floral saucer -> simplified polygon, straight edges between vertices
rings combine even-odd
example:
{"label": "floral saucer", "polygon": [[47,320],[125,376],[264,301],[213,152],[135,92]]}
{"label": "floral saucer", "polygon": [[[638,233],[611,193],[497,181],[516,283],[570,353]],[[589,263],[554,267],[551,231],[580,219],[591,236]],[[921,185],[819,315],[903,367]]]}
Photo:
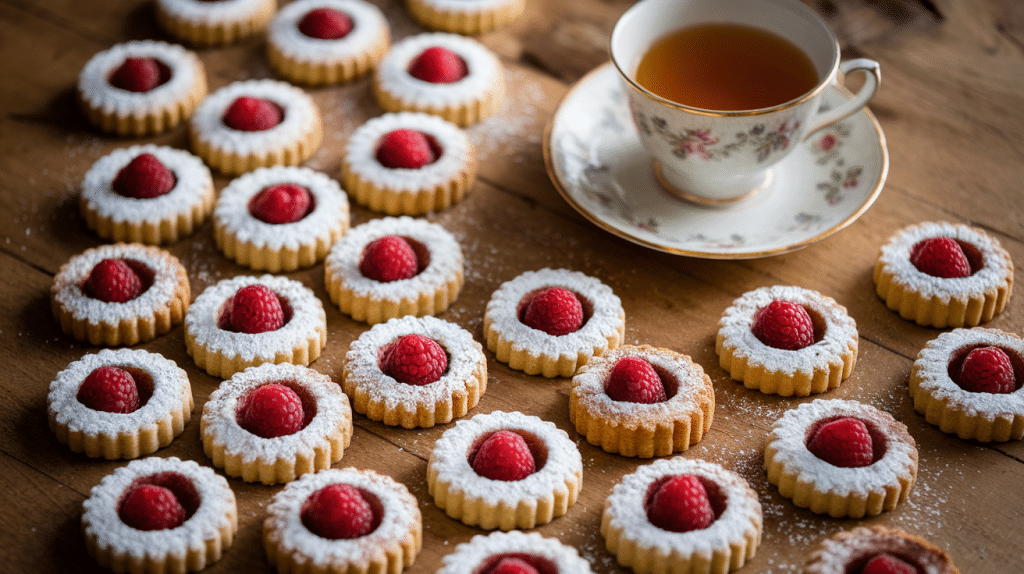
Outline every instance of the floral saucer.
{"label": "floral saucer", "polygon": [[[565,200],[591,222],[613,234],[646,247],[684,256],[719,259],[755,258],[795,251],[828,237],[856,220],[870,207],[882,190],[888,169],[888,155],[881,127],[867,108],[845,120],[814,133],[775,167],[770,186],[744,201],[722,207],[708,207],[688,202],[669,193],[657,182],[651,158],[641,144],[616,72],[610,63],[599,67],[584,77],[568,92],[551,119],[544,142],[544,153],[548,174]],[[822,106],[835,106],[850,97],[840,87],[828,86]],[[711,156],[713,142],[687,142],[687,151]]]}

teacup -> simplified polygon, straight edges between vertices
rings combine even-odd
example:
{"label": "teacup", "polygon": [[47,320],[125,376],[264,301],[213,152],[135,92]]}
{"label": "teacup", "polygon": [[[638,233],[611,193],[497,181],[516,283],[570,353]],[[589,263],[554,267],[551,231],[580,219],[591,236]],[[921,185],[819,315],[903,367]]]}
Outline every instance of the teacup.
{"label": "teacup", "polygon": [[[874,95],[880,80],[879,63],[863,58],[840,62],[840,49],[837,39],[823,20],[812,10],[796,0],[640,0],[619,19],[611,35],[611,56],[623,83],[641,141],[654,160],[655,175],[669,192],[691,201],[709,205],[730,204],[742,200],[771,185],[776,167],[809,134],[860,111]],[[817,73],[818,83],[803,95],[770,107],[747,110],[712,110],[682,105],[659,96],[636,82],[636,67],[655,41],[681,28],[704,24],[734,24],[762,29],[787,39],[808,56]],[[827,87],[837,82],[839,72],[863,71],[867,79],[853,98],[827,111],[818,110]]]}

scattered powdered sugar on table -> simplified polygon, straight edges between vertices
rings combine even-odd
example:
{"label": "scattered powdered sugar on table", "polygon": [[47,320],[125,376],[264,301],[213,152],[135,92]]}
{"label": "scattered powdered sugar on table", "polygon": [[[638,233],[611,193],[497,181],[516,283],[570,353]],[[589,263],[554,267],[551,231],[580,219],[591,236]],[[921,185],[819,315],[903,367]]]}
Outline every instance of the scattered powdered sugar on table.
{"label": "scattered powdered sugar on table", "polygon": [[507,92],[501,107],[497,113],[466,129],[470,140],[475,146],[480,157],[485,158],[497,155],[512,158],[515,163],[522,163],[531,155],[525,148],[540,145],[542,129],[538,129],[538,123],[542,126],[548,114],[539,107],[547,99],[547,94],[531,74],[518,68],[506,67],[505,72],[507,85],[511,87]]}

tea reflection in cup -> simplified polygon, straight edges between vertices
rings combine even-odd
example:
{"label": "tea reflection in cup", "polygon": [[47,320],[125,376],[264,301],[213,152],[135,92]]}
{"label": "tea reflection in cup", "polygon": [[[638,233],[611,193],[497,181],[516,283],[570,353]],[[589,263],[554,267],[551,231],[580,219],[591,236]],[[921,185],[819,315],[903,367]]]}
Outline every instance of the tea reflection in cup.
{"label": "tea reflection in cup", "polygon": [[[860,111],[875,93],[880,80],[880,67],[874,60],[858,59],[840,62],[840,47],[833,33],[814,11],[796,0],[641,0],[618,20],[611,37],[611,57],[622,81],[641,142],[653,158],[655,174],[664,188],[680,197],[704,205],[729,205],[771,186],[775,167],[806,135]],[[825,89],[837,81],[839,72],[863,71],[867,79],[853,98],[830,110],[818,112]],[[699,55],[710,56],[701,62]]]}

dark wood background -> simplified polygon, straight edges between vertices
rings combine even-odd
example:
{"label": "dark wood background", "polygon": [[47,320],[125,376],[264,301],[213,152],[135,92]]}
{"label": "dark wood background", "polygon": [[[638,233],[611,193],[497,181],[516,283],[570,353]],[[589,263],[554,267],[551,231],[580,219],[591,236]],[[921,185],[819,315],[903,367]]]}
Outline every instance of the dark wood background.
{"label": "dark wood background", "polygon": [[[760,495],[766,528],[759,552],[743,573],[791,572],[823,536],[864,523],[897,526],[929,539],[947,550],[964,573],[1019,573],[1024,555],[1024,444],[983,445],[944,435],[913,411],[907,392],[907,377],[918,350],[940,332],[914,325],[889,312],[874,294],[871,273],[878,247],[901,226],[928,220],[964,221],[997,236],[1019,264],[1024,263],[1024,3],[1012,0],[808,0],[838,33],[845,58],[865,55],[882,63],[883,83],[871,106],[887,137],[891,166],[885,189],[872,209],[841,233],[796,253],[761,260],[715,261],[677,257],[641,248],[595,228],[560,198],[544,170],[541,139],[546,122],[568,88],[585,73],[608,59],[606,44],[615,19],[632,3],[624,0],[528,0],[528,11],[513,25],[480,38],[505,64],[509,94],[498,116],[468,129],[481,158],[480,178],[465,201],[429,219],[447,227],[461,241],[467,260],[467,284],[444,319],[461,324],[481,340],[482,311],[494,288],[523,272],[547,266],[571,268],[599,277],[622,298],[627,316],[626,342],[667,347],[690,355],[708,371],[716,387],[717,407],[711,433],[683,456],[715,460],[743,474]],[[0,571],[17,572],[93,571],[80,531],[81,504],[96,483],[125,462],[96,461],[69,452],[46,427],[46,396],[49,383],[68,363],[97,350],[63,335],[49,313],[48,289],[62,262],[101,241],[87,229],[78,210],[78,186],[91,163],[116,148],[145,141],[187,148],[185,128],[142,141],[105,137],[86,123],[73,98],[78,71],[93,54],[128,39],[168,39],[156,26],[151,0],[0,0],[0,369]],[[908,501],[891,513],[865,520],[832,520],[798,509],[766,483],[762,466],[764,438],[775,418],[804,400],[765,396],[745,390],[718,367],[713,345],[719,316],[732,300],[751,288],[789,283],[821,291],[846,306],[859,325],[860,357],[852,377],[827,397],[856,399],[885,409],[906,423],[921,449],[919,480]],[[567,515],[536,530],[578,548],[597,574],[621,572],[597,533],[602,505],[614,483],[644,462],[606,454],[576,436],[567,418],[569,380],[526,376],[497,363],[489,352],[489,389],[473,413],[517,409],[552,421],[577,441],[586,465],[582,497]],[[448,425],[422,430],[392,429],[358,416],[352,445],[339,465],[378,469],[406,484],[419,501],[424,520],[424,548],[409,573],[432,573],[454,546],[482,532],[447,518],[425,493],[425,467],[432,445]],[[305,164],[339,178],[340,154],[349,133],[380,111],[365,79],[349,85],[311,90],[325,117],[325,145]],[[230,481],[239,501],[240,529],[233,547],[208,572],[269,572],[260,540],[264,509],[278,488]],[[141,347],[175,360],[190,375],[197,406],[183,436],[158,453],[206,463],[197,428],[202,405],[220,381],[201,372],[186,355],[181,327]],[[167,247],[187,266],[194,296],[219,279],[249,272],[216,251],[209,222],[193,236]],[[270,77],[261,37],[233,46],[202,51],[212,90],[241,79]],[[368,327],[343,316],[327,299],[320,266],[289,275],[311,287],[326,304],[329,327],[328,349],[312,367],[338,380],[349,343]],[[374,0],[387,13],[395,39],[419,32],[399,0]],[[1019,293],[989,326],[1017,333],[1024,331],[1024,299]],[[378,216],[354,207],[353,225]]]}

